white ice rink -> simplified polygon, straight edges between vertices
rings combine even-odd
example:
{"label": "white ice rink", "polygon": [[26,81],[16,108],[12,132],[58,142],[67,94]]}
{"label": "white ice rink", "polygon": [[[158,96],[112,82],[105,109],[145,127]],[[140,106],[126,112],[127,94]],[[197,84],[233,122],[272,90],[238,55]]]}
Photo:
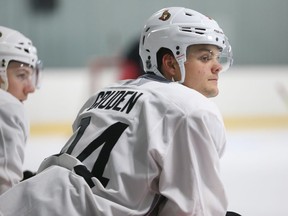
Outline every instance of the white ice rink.
{"label": "white ice rink", "polygon": [[[222,160],[222,172],[228,195],[230,201],[229,209],[233,210],[240,213],[244,216],[288,216],[288,129],[284,129],[278,130],[274,129],[268,130],[228,131],[228,143],[225,155]],[[38,136],[30,137],[30,142],[27,148],[25,166],[26,169],[35,171],[40,163],[45,157],[59,152],[62,146],[68,138],[64,136],[54,136],[50,137]]]}

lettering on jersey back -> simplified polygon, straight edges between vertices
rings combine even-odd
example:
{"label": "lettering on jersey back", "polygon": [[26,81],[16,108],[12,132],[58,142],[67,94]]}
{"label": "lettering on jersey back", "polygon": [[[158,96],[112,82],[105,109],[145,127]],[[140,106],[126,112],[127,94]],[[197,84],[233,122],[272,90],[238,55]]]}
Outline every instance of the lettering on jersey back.
{"label": "lettering on jersey back", "polygon": [[91,110],[92,109],[99,109],[112,110],[129,113],[132,109],[136,103],[139,98],[144,94],[136,91],[127,91],[123,90],[121,91],[102,91],[98,94],[96,99],[93,104],[89,107],[87,111]]}

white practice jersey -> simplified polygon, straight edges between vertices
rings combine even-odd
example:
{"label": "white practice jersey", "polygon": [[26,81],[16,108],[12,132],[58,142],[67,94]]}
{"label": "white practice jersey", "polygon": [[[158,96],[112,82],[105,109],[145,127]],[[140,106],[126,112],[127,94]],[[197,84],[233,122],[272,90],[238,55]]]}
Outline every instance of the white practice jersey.
{"label": "white practice jersey", "polygon": [[19,182],[23,178],[23,174],[24,150],[29,132],[29,124],[27,114],[22,103],[16,98],[9,93],[0,89],[0,195],[7,190]]}
{"label": "white practice jersey", "polygon": [[[22,189],[34,194],[35,203],[31,202],[32,198],[26,204],[20,201],[16,204],[11,205],[10,210],[19,205],[19,209],[29,209],[29,215],[52,215],[60,215],[64,213],[68,215],[127,216],[149,215],[170,216],[224,216],[227,209],[226,197],[219,173],[219,159],[223,152],[226,141],[222,118],[214,104],[201,94],[182,85],[174,82],[170,82],[152,75],[144,75],[140,79],[124,81],[99,91],[87,101],[80,111],[73,125],[74,133],[62,150],[60,154],[47,158],[42,164],[39,170],[39,174],[23,183]],[[10,195],[6,194],[0,203],[4,200],[14,200],[18,190],[14,187]],[[4,214],[9,211],[6,204],[0,205],[0,209]],[[66,189],[59,189],[59,185],[66,185]],[[41,174],[46,181],[41,183]],[[50,203],[44,207],[43,201]],[[20,215],[26,215],[23,210]]]}

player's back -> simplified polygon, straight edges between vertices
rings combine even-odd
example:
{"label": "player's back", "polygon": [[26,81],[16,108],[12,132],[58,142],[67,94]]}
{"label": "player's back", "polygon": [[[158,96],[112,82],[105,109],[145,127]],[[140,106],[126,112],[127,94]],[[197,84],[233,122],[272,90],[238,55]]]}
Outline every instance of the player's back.
{"label": "player's back", "polygon": [[26,145],[26,141],[29,133],[29,123],[26,111],[22,103],[15,97],[11,94],[1,89],[0,90],[0,195],[17,183],[22,179],[22,167],[24,159],[24,149]]}
{"label": "player's back", "polygon": [[[122,82],[99,91],[85,103],[73,125],[74,134],[65,146],[62,151],[75,157],[83,163],[91,173],[85,176],[87,182],[95,195],[96,202],[102,208],[106,215],[143,215],[148,212],[159,198],[159,179],[166,159],[167,151],[175,144],[175,140],[181,142],[181,132],[176,128],[193,115],[205,110],[214,113],[214,108],[206,98],[197,92],[177,83],[171,82],[152,75],[145,75],[141,78]],[[80,170],[78,174],[83,175],[84,170]]]}

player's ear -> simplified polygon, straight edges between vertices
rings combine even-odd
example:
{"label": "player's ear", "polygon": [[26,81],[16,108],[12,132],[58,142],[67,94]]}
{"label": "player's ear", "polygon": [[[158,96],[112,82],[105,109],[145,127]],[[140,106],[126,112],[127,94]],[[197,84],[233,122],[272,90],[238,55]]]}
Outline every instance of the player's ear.
{"label": "player's ear", "polygon": [[175,76],[177,72],[177,68],[178,64],[175,58],[175,57],[170,54],[166,53],[162,58],[162,70],[164,75],[167,79],[171,80],[171,78]]}

